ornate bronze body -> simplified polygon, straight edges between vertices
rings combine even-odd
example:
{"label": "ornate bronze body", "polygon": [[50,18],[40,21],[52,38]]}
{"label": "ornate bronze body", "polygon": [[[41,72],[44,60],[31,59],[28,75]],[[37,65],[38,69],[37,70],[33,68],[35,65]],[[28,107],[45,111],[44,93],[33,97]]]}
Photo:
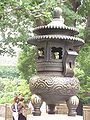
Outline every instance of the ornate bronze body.
{"label": "ornate bronze body", "polygon": [[[49,107],[48,113],[52,114],[55,113],[54,109],[56,104],[63,100],[67,102],[68,110],[69,108],[68,115],[73,116],[77,115],[76,114],[76,109],[78,105],[79,101],[77,97],[75,96],[76,94],[79,90],[79,83],[78,79],[74,77],[74,71],[73,71],[75,64],[75,59],[78,54],[77,51],[78,48],[84,44],[84,41],[81,39],[73,36],[78,34],[78,32],[76,29],[76,28],[66,26],[64,23],[64,20],[61,15],[62,11],[60,8],[55,8],[54,13],[54,18],[52,22],[45,26],[40,26],[35,28],[33,32],[36,34],[35,36],[30,38],[27,43],[37,46],[37,55],[38,53],[37,62],[37,75],[33,76],[30,81],[30,89],[32,93],[33,94],[37,94],[35,95],[41,96],[42,100],[44,100],[47,104]],[[33,115],[39,115],[37,114],[33,113],[35,114]]]}

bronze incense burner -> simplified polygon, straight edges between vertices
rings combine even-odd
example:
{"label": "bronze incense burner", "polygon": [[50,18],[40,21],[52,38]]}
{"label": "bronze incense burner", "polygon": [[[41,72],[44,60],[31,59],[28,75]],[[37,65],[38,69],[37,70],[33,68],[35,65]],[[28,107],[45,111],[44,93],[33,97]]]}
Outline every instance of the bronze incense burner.
{"label": "bronze incense burner", "polygon": [[73,27],[69,27],[64,24],[64,20],[61,15],[63,13],[62,12],[61,8],[58,8],[58,7],[54,9],[54,17],[51,23],[48,24],[48,25],[36,27],[33,31],[35,35],[35,36],[30,38],[28,41],[28,43],[36,46],[37,48],[37,75],[33,76],[30,81],[30,89],[32,93],[33,94],[37,94],[32,97],[32,104],[34,105],[35,111],[33,115],[41,115],[40,109],[41,103],[42,105],[42,100],[46,102],[48,106],[48,112],[49,114],[53,114],[55,113],[54,109],[56,104],[60,102],[61,101],[66,101],[68,108],[68,115],[73,116],[77,115],[76,114],[76,109],[78,105],[79,101],[78,97],[74,95],[76,95],[78,93],[80,85],[78,79],[74,77],[74,73],[75,59],[78,54],[77,51],[77,49],[81,47],[84,43],[85,42],[81,39],[74,36],[78,34],[78,33],[77,29]]}

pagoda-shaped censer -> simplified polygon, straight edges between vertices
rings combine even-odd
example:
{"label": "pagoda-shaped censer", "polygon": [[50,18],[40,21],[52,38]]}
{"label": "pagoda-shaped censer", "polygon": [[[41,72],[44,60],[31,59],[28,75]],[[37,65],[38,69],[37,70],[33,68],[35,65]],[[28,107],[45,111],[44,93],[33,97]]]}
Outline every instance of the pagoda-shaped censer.
{"label": "pagoda-shaped censer", "polygon": [[48,112],[49,114],[53,114],[55,113],[54,109],[56,104],[60,102],[61,101],[66,101],[68,109],[68,115],[71,116],[75,116],[76,114],[76,109],[78,105],[79,101],[78,97],[76,96],[75,96],[79,90],[80,85],[78,79],[74,77],[74,73],[75,59],[78,54],[77,51],[77,49],[81,47],[84,43],[85,42],[81,39],[74,36],[78,34],[78,32],[75,28],[66,26],[64,23],[64,20],[61,15],[63,13],[62,12],[61,8],[58,8],[58,7],[54,9],[54,17],[51,23],[48,24],[48,25],[36,27],[33,32],[35,33],[35,36],[30,38],[28,41],[28,43],[36,46],[37,48],[37,75],[33,76],[30,81],[30,89],[33,95],[32,98],[32,103],[34,107],[34,111],[33,115],[37,116],[40,115],[41,115],[40,108],[43,100],[44,101],[45,101],[48,106]]}

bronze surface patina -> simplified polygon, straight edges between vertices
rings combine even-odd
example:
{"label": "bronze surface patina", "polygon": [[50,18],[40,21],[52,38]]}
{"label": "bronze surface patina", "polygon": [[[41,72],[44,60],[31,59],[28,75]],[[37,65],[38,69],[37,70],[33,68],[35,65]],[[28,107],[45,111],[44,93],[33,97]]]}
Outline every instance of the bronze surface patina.
{"label": "bronze surface patina", "polygon": [[[28,44],[31,44],[37,46],[37,75],[33,76],[30,81],[30,89],[32,93],[32,94],[36,94],[36,97],[33,97],[32,104],[34,104],[33,101],[35,101],[36,98],[38,102],[33,106],[37,108],[40,107],[42,102],[41,103],[42,100],[46,102],[48,106],[48,113],[50,114],[54,114],[55,112],[54,107],[55,109],[55,105],[61,101],[66,101],[68,109],[68,115],[73,116],[77,115],[76,114],[76,109],[78,105],[79,101],[78,97],[74,95],[76,95],[78,93],[80,85],[78,79],[74,77],[74,73],[75,59],[78,54],[77,51],[84,43],[85,42],[81,39],[74,36],[77,35],[79,33],[76,28],[72,27],[69,27],[64,24],[64,20],[61,15],[63,13],[62,12],[61,8],[58,8],[58,7],[54,9],[54,16],[52,22],[45,26],[40,26],[35,28],[33,32],[35,33],[35,36],[30,38],[28,41]],[[41,115],[41,112],[37,112],[37,109],[36,112],[34,110],[34,115]],[[40,101],[38,98],[40,95]]]}

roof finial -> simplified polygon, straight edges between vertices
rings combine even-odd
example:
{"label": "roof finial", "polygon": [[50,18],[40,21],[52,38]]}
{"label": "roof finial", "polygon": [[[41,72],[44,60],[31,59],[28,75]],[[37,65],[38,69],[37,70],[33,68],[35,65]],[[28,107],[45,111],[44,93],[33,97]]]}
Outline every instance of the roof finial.
{"label": "roof finial", "polygon": [[58,7],[54,8],[54,18],[60,18],[60,17],[62,14],[62,9]]}
{"label": "roof finial", "polygon": [[58,7],[57,7],[55,8],[54,9],[54,14],[52,22],[48,24],[48,26],[52,26],[56,27],[65,26],[63,17],[62,16],[62,9]]}

